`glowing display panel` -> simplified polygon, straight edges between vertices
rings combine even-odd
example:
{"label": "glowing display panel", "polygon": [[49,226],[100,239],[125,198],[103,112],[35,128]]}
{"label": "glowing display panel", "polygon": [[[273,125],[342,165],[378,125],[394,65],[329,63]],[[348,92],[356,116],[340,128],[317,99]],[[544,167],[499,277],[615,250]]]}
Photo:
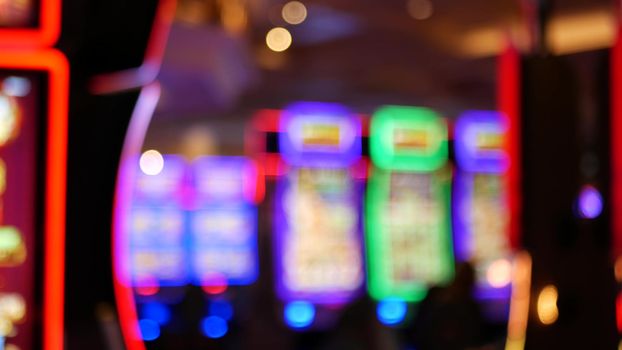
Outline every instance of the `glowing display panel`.
{"label": "glowing display panel", "polygon": [[456,256],[458,260],[473,262],[476,272],[477,295],[482,298],[510,298],[511,267],[511,252],[509,240],[510,220],[510,211],[505,173],[508,168],[508,157],[504,147],[504,139],[507,132],[507,125],[504,118],[496,112],[466,112],[456,123],[455,141],[458,170],[455,181],[454,231]]}
{"label": "glowing display panel", "polygon": [[453,271],[453,259],[451,251],[449,208],[450,195],[449,186],[449,173],[445,171],[426,174],[420,173],[391,172],[375,169],[368,185],[367,202],[368,287],[371,296],[375,299],[399,298],[411,302],[422,300],[429,286],[446,282],[451,278]]}
{"label": "glowing display panel", "polygon": [[6,337],[6,344],[12,344],[22,349],[34,349],[35,331],[34,327],[35,317],[40,311],[35,292],[37,285],[35,279],[37,267],[42,263],[42,253],[37,246],[44,239],[36,216],[39,185],[36,176],[37,172],[42,170],[37,165],[37,158],[40,154],[41,148],[37,141],[37,130],[46,124],[41,125],[45,111],[39,102],[44,91],[41,91],[43,76],[33,73],[0,71],[0,257],[0,337]]}
{"label": "glowing display panel", "polygon": [[191,268],[195,283],[203,286],[222,285],[223,281],[230,285],[246,285],[255,281],[258,274],[257,241],[257,209],[253,202],[257,185],[257,168],[253,162],[243,157],[203,157],[195,161],[193,165],[195,208],[190,214],[191,236],[190,252],[191,258]]}
{"label": "glowing display panel", "polygon": [[444,166],[447,160],[447,129],[445,123],[431,110],[412,107],[383,107],[375,114],[371,123],[370,141],[372,160],[376,166],[369,181],[366,202],[366,229],[368,261],[368,288],[371,296],[378,300],[396,298],[411,302],[422,300],[429,286],[446,282],[453,275],[453,260],[450,227],[450,173]]}
{"label": "glowing display panel", "polygon": [[0,0],[0,28],[5,27],[13,28],[18,27],[34,27],[37,20],[36,11],[39,6],[35,0]]}
{"label": "glowing display panel", "polygon": [[280,119],[279,147],[283,157],[288,164],[299,167],[347,167],[361,158],[361,124],[359,119],[343,106],[337,104],[306,102],[301,102],[291,105],[285,109]]}
{"label": "glowing display panel", "polygon": [[347,169],[299,168],[290,171],[277,185],[275,219],[277,242],[276,240],[277,285],[279,296],[284,300],[304,300],[318,304],[337,304],[346,302],[357,295],[364,282],[360,208],[362,189],[361,184],[353,179]]}
{"label": "glowing display panel", "polygon": [[130,274],[133,286],[176,286],[185,285],[188,280],[188,271],[185,250],[186,214],[183,207],[183,197],[187,171],[185,161],[180,157],[169,155],[164,157],[164,166],[161,172],[156,175],[148,175],[140,171],[136,172],[136,185],[131,202],[130,214],[126,229],[129,239],[129,262]]}
{"label": "glowing display panel", "polygon": [[432,171],[440,168],[445,164],[448,152],[447,143],[447,125],[434,111],[426,108],[397,106],[387,106],[381,108],[374,114],[371,124],[370,153],[375,165],[386,170],[415,171]]}

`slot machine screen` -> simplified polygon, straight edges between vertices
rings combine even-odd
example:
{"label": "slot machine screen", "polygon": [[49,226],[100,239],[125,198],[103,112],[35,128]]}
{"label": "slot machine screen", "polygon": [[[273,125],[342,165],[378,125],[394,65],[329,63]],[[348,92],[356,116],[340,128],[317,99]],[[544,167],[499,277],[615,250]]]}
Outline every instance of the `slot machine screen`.
{"label": "slot machine screen", "polygon": [[284,300],[303,300],[310,303],[339,305],[348,302],[357,295],[364,283],[361,207],[363,189],[362,183],[353,177],[350,167],[361,157],[361,121],[340,105],[319,103],[297,103],[286,109],[281,119],[280,147],[284,160],[290,167],[289,171],[277,184],[275,207],[277,286],[279,296]]}
{"label": "slot machine screen", "polygon": [[37,11],[39,7],[38,1],[34,0],[0,0],[0,28],[32,28],[37,26]]}
{"label": "slot machine screen", "polygon": [[449,207],[450,197],[449,181],[450,173],[444,166],[447,159],[447,126],[434,112],[427,109],[408,107],[384,107],[377,112],[372,120],[370,145],[373,163],[377,166],[372,172],[367,191],[367,218],[368,286],[371,296],[377,300],[396,298],[410,302],[419,301],[424,297],[429,286],[445,282],[451,277],[453,269],[453,259],[451,251]]}
{"label": "slot machine screen", "polygon": [[128,237],[129,249],[126,263],[133,286],[140,287],[183,286],[188,282],[188,271],[185,252],[186,213],[183,207],[184,186],[186,179],[186,164],[183,158],[171,155],[162,157],[163,161],[161,172],[154,172],[142,163],[141,170],[136,172],[136,185],[131,202],[130,214],[126,229]]}
{"label": "slot machine screen", "polygon": [[454,210],[455,236],[455,248],[457,260],[473,262],[476,272],[477,295],[482,298],[508,298],[510,291],[511,267],[511,252],[509,240],[510,214],[507,186],[507,180],[504,175],[508,167],[508,158],[504,148],[504,136],[507,130],[506,121],[497,112],[467,112],[457,120],[455,134],[456,158],[458,169],[455,182],[455,206]]}
{"label": "slot machine screen", "polygon": [[190,253],[192,257],[191,268],[195,284],[202,286],[240,285],[252,284],[258,276],[257,237],[257,210],[254,204],[258,176],[255,164],[245,157],[213,157],[203,157],[196,160],[193,165],[195,208],[191,213],[190,225],[191,237]]}
{"label": "slot machine screen", "polygon": [[42,74],[0,70],[0,337],[4,342],[5,347],[11,344],[23,349],[30,349],[35,347],[37,319],[41,289],[39,277],[41,273],[42,259],[41,245],[43,239],[42,224],[39,218],[42,209],[35,204],[40,202],[41,185],[37,177],[38,172],[44,170],[39,167],[42,146],[39,142],[39,132],[44,126],[46,109],[42,103],[44,94],[45,78]]}

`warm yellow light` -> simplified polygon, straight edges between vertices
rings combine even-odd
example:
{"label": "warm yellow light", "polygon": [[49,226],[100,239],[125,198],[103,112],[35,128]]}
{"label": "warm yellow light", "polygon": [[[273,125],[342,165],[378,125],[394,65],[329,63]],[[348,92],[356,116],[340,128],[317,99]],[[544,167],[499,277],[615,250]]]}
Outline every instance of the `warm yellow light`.
{"label": "warm yellow light", "polygon": [[221,20],[224,28],[228,31],[232,33],[237,34],[242,33],[246,29],[247,25],[248,18],[247,13],[245,6],[244,1],[240,0],[225,0],[221,2]]}
{"label": "warm yellow light", "polygon": [[558,292],[555,286],[549,285],[544,287],[539,294],[537,302],[537,313],[540,320],[542,324],[547,325],[553,324],[557,320],[558,316],[557,299],[558,301]]}
{"label": "warm yellow light", "polygon": [[288,49],[292,43],[292,37],[290,33],[287,29],[281,27],[277,27],[272,29],[267,33],[266,38],[267,47],[276,52],[280,52],[284,51]]}
{"label": "warm yellow light", "polygon": [[162,155],[158,151],[154,150],[148,150],[142,154],[139,161],[139,165],[142,172],[147,175],[157,175],[163,170],[164,164],[164,160]]}
{"label": "warm yellow light", "polygon": [[407,10],[410,16],[418,20],[423,20],[427,19],[431,17],[434,11],[432,2],[429,0],[409,0],[407,4]]}
{"label": "warm yellow light", "polygon": [[506,286],[511,283],[512,275],[512,266],[510,262],[506,259],[499,259],[495,261],[488,267],[486,275],[488,283],[495,288],[501,288]]}
{"label": "warm yellow light", "polygon": [[548,27],[547,38],[548,43],[552,51],[557,54],[567,54],[604,48],[611,46],[615,40],[616,34],[616,19],[613,11],[605,10],[596,10],[594,11],[584,12],[573,14],[569,14],[553,17]]}
{"label": "warm yellow light", "polygon": [[307,10],[304,4],[298,1],[290,1],[283,6],[282,11],[282,16],[285,21],[290,24],[295,25],[302,23],[306,19],[307,15]]}
{"label": "warm yellow light", "polygon": [[510,304],[510,310],[508,322],[508,331],[505,350],[523,350],[525,342],[527,324],[529,311],[530,297],[531,267],[531,258],[527,252],[519,252],[514,260],[514,266],[512,280],[512,294]]}

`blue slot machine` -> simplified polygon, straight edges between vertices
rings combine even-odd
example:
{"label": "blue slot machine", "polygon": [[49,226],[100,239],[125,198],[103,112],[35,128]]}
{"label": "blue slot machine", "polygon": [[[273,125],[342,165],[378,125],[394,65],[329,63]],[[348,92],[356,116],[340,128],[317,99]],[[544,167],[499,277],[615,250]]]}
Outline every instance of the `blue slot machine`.
{"label": "blue slot machine", "polygon": [[192,283],[201,287],[205,294],[206,307],[205,314],[200,323],[200,330],[205,337],[213,339],[223,338],[229,331],[230,325],[233,320],[239,296],[233,289],[253,284],[259,275],[257,240],[257,211],[256,202],[260,193],[258,184],[260,174],[255,162],[246,157],[220,156],[205,156],[195,160],[192,165],[192,181],[193,205],[189,215],[190,234],[188,254],[190,261],[190,270]]}
{"label": "blue slot machine", "polygon": [[509,196],[506,173],[509,165],[509,157],[505,149],[505,136],[508,130],[508,123],[500,113],[489,111],[469,111],[460,116],[455,125],[455,150],[457,169],[454,184],[454,247],[457,260],[471,262],[474,266],[476,274],[476,296],[488,307],[492,317],[505,318],[511,291],[512,265],[512,251],[510,241],[510,217]]}
{"label": "blue slot machine", "polygon": [[334,104],[305,102],[291,105],[283,111],[280,121],[280,151],[288,168],[285,175],[278,179],[275,197],[274,233],[277,293],[283,304],[283,320],[290,328],[298,330],[327,328],[335,321],[339,310],[360,295],[364,286],[364,265],[362,235],[362,203],[363,183],[353,175],[355,166],[361,159],[361,123],[359,118],[342,106]]}

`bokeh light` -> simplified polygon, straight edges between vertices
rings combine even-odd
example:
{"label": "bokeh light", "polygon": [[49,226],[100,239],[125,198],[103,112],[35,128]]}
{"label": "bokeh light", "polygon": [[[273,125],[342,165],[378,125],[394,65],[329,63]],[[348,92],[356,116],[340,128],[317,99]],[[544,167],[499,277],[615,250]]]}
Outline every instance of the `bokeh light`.
{"label": "bokeh light", "polygon": [[307,9],[304,4],[298,1],[290,1],[283,6],[282,11],[282,16],[285,21],[290,24],[295,25],[302,23],[306,19],[307,15]]}
{"label": "bokeh light", "polygon": [[148,150],[142,154],[139,161],[139,165],[141,170],[144,174],[154,176],[160,174],[164,167],[164,160],[162,155],[158,151],[154,150]]}
{"label": "bokeh light", "polygon": [[429,0],[409,0],[407,3],[407,10],[409,15],[413,18],[419,20],[424,20],[430,18],[434,11],[433,3]]}
{"label": "bokeh light", "polygon": [[506,259],[499,259],[490,264],[487,270],[486,277],[488,282],[492,287],[497,288],[501,288],[506,286],[511,283],[512,275],[512,264]]}
{"label": "bokeh light", "polygon": [[226,320],[220,317],[216,316],[209,316],[204,319],[201,323],[201,329],[204,335],[210,338],[216,339],[224,336],[228,331],[228,326]]}
{"label": "bokeh light", "polygon": [[603,207],[603,201],[602,197],[600,193],[597,189],[590,185],[587,185],[582,188],[578,200],[578,209],[580,217],[586,219],[593,219],[597,217],[601,214]]}
{"label": "bokeh light", "polygon": [[403,300],[397,299],[387,299],[379,302],[377,306],[377,314],[378,320],[382,323],[386,325],[395,325],[401,323],[404,319],[406,315],[407,311],[407,304]]}
{"label": "bokeh light", "polygon": [[157,302],[153,302],[142,305],[142,314],[147,318],[155,321],[161,324],[165,324],[169,322],[171,318],[171,312],[167,306],[161,303]]}
{"label": "bokeh light", "polygon": [[272,29],[267,33],[266,38],[267,47],[276,52],[281,52],[287,50],[291,46],[292,42],[292,37],[290,33],[287,29],[281,27],[277,27]]}
{"label": "bokeh light", "polygon": [[541,323],[545,325],[549,325],[554,323],[558,317],[558,307],[557,309],[558,292],[556,287],[552,285],[548,285],[543,288],[539,294],[537,301],[537,311],[538,317]]}
{"label": "bokeh light", "polygon": [[142,335],[142,339],[146,341],[152,341],[157,339],[160,335],[160,325],[156,321],[149,319],[141,319],[139,322],[139,327]]}
{"label": "bokeh light", "polygon": [[234,312],[233,307],[229,301],[223,300],[213,300],[209,306],[209,314],[212,316],[216,316],[228,321],[233,317]]}
{"label": "bokeh light", "polygon": [[308,302],[302,301],[295,301],[285,305],[284,314],[285,321],[290,327],[295,328],[305,328],[311,325],[315,317],[315,309],[314,305]]}

